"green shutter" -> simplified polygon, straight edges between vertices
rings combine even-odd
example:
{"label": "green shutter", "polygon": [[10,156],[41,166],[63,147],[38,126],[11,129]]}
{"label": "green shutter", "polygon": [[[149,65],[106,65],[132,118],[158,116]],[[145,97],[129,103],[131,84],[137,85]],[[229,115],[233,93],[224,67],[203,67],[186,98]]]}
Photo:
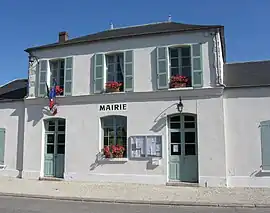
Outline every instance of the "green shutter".
{"label": "green shutter", "polygon": [[191,50],[192,56],[191,54],[192,60],[192,86],[195,87],[202,87],[203,85],[203,66],[202,61],[203,63],[202,56],[202,45],[200,44],[193,44]]}
{"label": "green shutter", "polygon": [[125,91],[133,91],[134,84],[133,77],[133,60],[134,60],[133,51],[131,50],[124,52],[124,85]]}
{"label": "green shutter", "polygon": [[5,129],[1,128],[0,129],[0,165],[4,165],[4,161],[5,145]]}
{"label": "green shutter", "polygon": [[168,48],[166,47],[158,47],[157,50],[157,88],[160,89],[168,88]]}
{"label": "green shutter", "polygon": [[104,55],[102,54],[97,54],[95,55],[94,64],[94,93],[101,93],[103,91],[104,87]]}
{"label": "green shutter", "polygon": [[39,79],[38,88],[38,96],[40,97],[44,97],[47,92],[46,86],[47,80],[48,61],[46,60],[41,60],[39,63],[39,68],[38,81]]}
{"label": "green shutter", "polygon": [[29,65],[29,78],[28,93],[28,97],[36,97],[37,95],[37,91],[36,93],[37,89],[36,90],[37,86],[37,82],[38,68],[37,70],[38,66],[38,65],[37,61],[35,61]]}
{"label": "green shutter", "polygon": [[261,137],[261,146],[262,164],[262,169],[265,170],[270,170],[270,121],[264,121],[260,123]]}
{"label": "green shutter", "polygon": [[72,95],[72,86],[73,70],[73,57],[69,57],[65,59],[65,72],[64,89],[64,94],[65,96],[69,96]]}

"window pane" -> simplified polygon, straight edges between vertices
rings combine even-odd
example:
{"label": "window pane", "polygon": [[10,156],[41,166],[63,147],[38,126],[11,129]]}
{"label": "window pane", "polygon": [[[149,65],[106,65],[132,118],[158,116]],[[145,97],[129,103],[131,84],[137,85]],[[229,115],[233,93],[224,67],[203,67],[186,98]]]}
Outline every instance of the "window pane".
{"label": "window pane", "polygon": [[64,90],[65,88],[65,93],[71,93],[72,82],[71,84],[71,82],[67,82],[66,81],[65,86]]}
{"label": "window pane", "polygon": [[108,146],[109,142],[108,143],[109,138],[108,137],[104,137],[104,146]]}
{"label": "window pane", "polygon": [[193,83],[197,85],[201,85],[202,83],[202,72],[194,72],[193,74],[194,80],[193,78]]}
{"label": "window pane", "polygon": [[179,74],[180,74],[179,71],[179,69],[177,68],[171,68],[171,76],[175,76]]}
{"label": "window pane", "polygon": [[161,59],[165,59],[166,57],[166,48],[159,48],[158,51],[158,58]]}
{"label": "window pane", "polygon": [[182,75],[186,76],[190,78],[191,76],[191,67],[182,67]]}
{"label": "window pane", "polygon": [[47,73],[45,72],[40,72],[40,82],[46,82]]}
{"label": "window pane", "polygon": [[60,60],[60,68],[63,69],[64,69],[65,60],[64,62],[64,60]]}
{"label": "window pane", "polygon": [[200,44],[195,44],[197,45],[193,45],[193,56],[200,56]]}
{"label": "window pane", "polygon": [[47,145],[47,154],[54,154],[54,145]]}
{"label": "window pane", "polygon": [[103,118],[103,126],[106,127],[113,127],[113,118],[114,117],[111,116]]}
{"label": "window pane", "polygon": [[47,70],[47,61],[43,61],[43,60],[40,62],[41,70]]}
{"label": "window pane", "polygon": [[201,70],[201,62],[200,58],[194,58],[193,61],[193,69],[196,70]]}
{"label": "window pane", "polygon": [[114,73],[114,70],[115,64],[108,64],[107,67],[107,72],[110,73]]}
{"label": "window pane", "polygon": [[95,78],[102,78],[103,74],[103,67],[99,66],[100,67],[96,67],[95,74]]}
{"label": "window pane", "polygon": [[114,56],[112,55],[107,55],[106,58],[107,62],[111,64],[111,63],[115,63]]}
{"label": "window pane", "polygon": [[65,125],[59,125],[58,127],[58,131],[65,131]]}
{"label": "window pane", "polygon": [[182,66],[191,66],[191,59],[189,58],[182,58]]}
{"label": "window pane", "polygon": [[171,143],[181,143],[181,133],[179,132],[171,132]]}
{"label": "window pane", "polygon": [[72,70],[71,69],[67,69],[66,72],[66,77],[65,75],[66,80],[72,80]]}
{"label": "window pane", "polygon": [[186,115],[184,117],[184,121],[195,121],[195,117],[194,116],[190,116]]}
{"label": "window pane", "polygon": [[185,132],[185,143],[196,143],[196,141],[195,132]]}
{"label": "window pane", "polygon": [[196,145],[194,144],[185,144],[185,155],[196,155]]}
{"label": "window pane", "polygon": [[46,89],[46,85],[44,84],[40,84],[40,88],[39,86],[40,91],[39,89],[40,94],[45,94]]}
{"label": "window pane", "polygon": [[177,116],[170,117],[170,120],[171,122],[178,121],[180,122],[180,116],[179,115]]}
{"label": "window pane", "polygon": [[126,87],[127,88],[129,89],[133,87],[133,78],[131,77],[126,77],[125,81],[126,79],[125,83]]}
{"label": "window pane", "polygon": [[57,148],[57,154],[65,154],[65,145],[58,145]]}
{"label": "window pane", "polygon": [[178,56],[178,49],[176,48],[171,48],[170,51],[170,57],[173,58],[177,58]]}
{"label": "window pane", "polygon": [[126,54],[125,57],[125,61],[128,62],[132,62],[132,51],[126,51],[125,54]]}
{"label": "window pane", "polygon": [[166,61],[159,61],[159,73],[166,73],[167,69],[166,65]]}
{"label": "window pane", "polygon": [[58,143],[65,143],[65,134],[58,134]]}
{"label": "window pane", "polygon": [[117,75],[117,80],[116,78],[117,82],[123,82],[123,73],[122,72],[118,72]]}
{"label": "window pane", "polygon": [[159,76],[159,80],[158,78],[159,82],[159,86],[163,86],[163,87],[167,86],[168,78],[167,80],[167,75],[166,74],[162,74],[160,75]]}
{"label": "window pane", "polygon": [[98,91],[102,91],[103,89],[103,79],[96,79],[95,82],[95,90]]}
{"label": "window pane", "polygon": [[181,55],[184,56],[190,56],[190,47],[185,47],[181,48]]}
{"label": "window pane", "polygon": [[107,82],[112,81],[114,81],[114,74],[112,73],[108,73],[107,76]]}
{"label": "window pane", "polygon": [[72,58],[70,57],[68,58],[66,58],[66,68],[72,68]]}
{"label": "window pane", "polygon": [[47,143],[54,143],[54,134],[48,134],[47,137]]}
{"label": "window pane", "polygon": [[51,131],[55,131],[55,122],[53,121],[49,121],[48,124],[48,129],[46,130]]}
{"label": "window pane", "polygon": [[176,59],[171,59],[171,67],[178,67],[179,65],[177,57]]}
{"label": "window pane", "polygon": [[64,69],[60,69],[60,79],[61,77],[64,78]]}
{"label": "window pane", "polygon": [[173,129],[180,129],[181,127],[180,121],[179,123],[170,123],[170,128]]}
{"label": "window pane", "polygon": [[195,128],[195,122],[186,122],[184,125],[186,129]]}
{"label": "window pane", "polygon": [[126,63],[125,68],[126,75],[132,75],[133,73],[133,68],[132,64],[127,64]]}

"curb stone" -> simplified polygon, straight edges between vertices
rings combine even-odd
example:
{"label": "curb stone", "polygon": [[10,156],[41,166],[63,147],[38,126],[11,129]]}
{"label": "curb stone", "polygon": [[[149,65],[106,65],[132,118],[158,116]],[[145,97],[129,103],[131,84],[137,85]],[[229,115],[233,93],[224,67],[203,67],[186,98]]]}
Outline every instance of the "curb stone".
{"label": "curb stone", "polygon": [[82,202],[103,203],[128,204],[147,205],[180,206],[194,206],[215,207],[232,207],[237,208],[235,207],[242,208],[270,208],[270,204],[254,204],[242,203],[244,204],[236,203],[222,203],[200,202],[192,202],[170,201],[156,201],[136,200],[132,200],[110,199],[93,198],[75,197],[60,196],[40,195],[33,194],[15,193],[6,193],[0,192],[0,196],[5,197],[23,198],[38,199],[56,200],[69,201]]}

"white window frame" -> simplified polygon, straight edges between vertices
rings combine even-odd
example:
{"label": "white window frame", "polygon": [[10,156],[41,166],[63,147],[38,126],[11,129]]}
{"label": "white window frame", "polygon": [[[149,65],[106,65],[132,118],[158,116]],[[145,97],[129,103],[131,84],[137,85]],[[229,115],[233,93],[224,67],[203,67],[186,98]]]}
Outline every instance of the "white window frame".
{"label": "white window frame", "polygon": [[107,59],[108,56],[113,56],[114,58],[114,63],[110,63],[113,64],[114,64],[114,78],[117,79],[117,55],[121,55],[120,54],[122,55],[123,62],[122,60],[123,64],[123,84],[125,84],[125,72],[124,74],[125,70],[124,68],[125,64],[124,59],[124,53],[125,55],[124,51],[122,52],[117,52],[109,53],[105,54],[105,60],[104,60],[106,71],[104,76],[106,76],[105,79],[106,79],[105,83],[104,87],[105,86],[107,81],[108,75],[108,67],[109,63]]}

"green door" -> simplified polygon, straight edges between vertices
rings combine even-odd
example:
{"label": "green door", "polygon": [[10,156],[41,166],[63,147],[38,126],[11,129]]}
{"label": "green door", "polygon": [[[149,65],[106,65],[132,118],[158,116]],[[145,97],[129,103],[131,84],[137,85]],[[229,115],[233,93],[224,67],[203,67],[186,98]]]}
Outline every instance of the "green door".
{"label": "green door", "polygon": [[191,183],[198,182],[198,166],[197,143],[196,120],[196,118],[194,115],[178,115],[170,116],[169,123],[169,181],[189,182]]}
{"label": "green door", "polygon": [[4,160],[5,144],[5,130],[4,128],[0,128],[0,165],[4,165]]}
{"label": "green door", "polygon": [[45,153],[44,172],[44,176],[49,177],[53,177],[62,178],[64,177],[65,157],[65,120],[63,119],[52,119],[54,120],[49,120],[45,122],[46,134],[46,142]]}

